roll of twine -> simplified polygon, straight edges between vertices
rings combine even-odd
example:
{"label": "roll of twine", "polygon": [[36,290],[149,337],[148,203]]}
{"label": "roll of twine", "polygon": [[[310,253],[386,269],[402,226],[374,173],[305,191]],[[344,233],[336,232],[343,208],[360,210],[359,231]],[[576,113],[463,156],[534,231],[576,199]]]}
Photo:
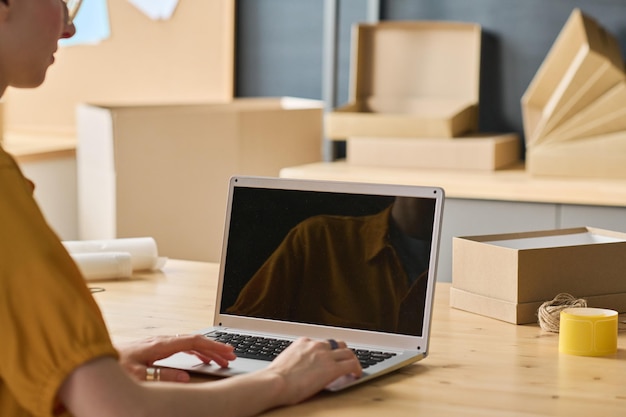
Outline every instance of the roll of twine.
{"label": "roll of twine", "polygon": [[538,317],[538,321],[541,328],[546,331],[557,333],[559,332],[560,318],[560,312],[567,308],[576,308],[587,307],[587,301],[584,299],[577,298],[567,293],[559,293],[553,300],[544,302],[539,308],[537,313]]}

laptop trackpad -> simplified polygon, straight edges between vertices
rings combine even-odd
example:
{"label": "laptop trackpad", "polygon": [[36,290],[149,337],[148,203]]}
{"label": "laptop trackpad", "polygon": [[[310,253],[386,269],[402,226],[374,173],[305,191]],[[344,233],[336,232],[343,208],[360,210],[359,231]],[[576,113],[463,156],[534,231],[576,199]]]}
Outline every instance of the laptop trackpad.
{"label": "laptop trackpad", "polygon": [[186,370],[192,372],[223,376],[232,376],[240,374],[249,373],[266,367],[270,362],[240,358],[230,362],[228,368],[222,368],[212,363],[207,365],[194,355],[182,352],[180,352],[162,360],[156,361],[154,365],[163,367],[167,367]]}
{"label": "laptop trackpad", "polygon": [[359,379],[352,375],[345,375],[338,378],[326,386],[325,389],[329,391],[337,391],[355,383]]}

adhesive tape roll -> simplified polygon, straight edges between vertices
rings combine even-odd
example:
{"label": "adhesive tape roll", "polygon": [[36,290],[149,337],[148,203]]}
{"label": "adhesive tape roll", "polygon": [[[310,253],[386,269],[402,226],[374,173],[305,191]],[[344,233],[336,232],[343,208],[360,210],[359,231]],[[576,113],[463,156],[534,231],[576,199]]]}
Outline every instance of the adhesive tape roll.
{"label": "adhesive tape roll", "polygon": [[559,352],[569,354],[583,356],[602,356],[616,353],[617,349],[618,319],[618,313],[614,310],[595,308],[568,308],[561,311],[560,315],[559,334]]}

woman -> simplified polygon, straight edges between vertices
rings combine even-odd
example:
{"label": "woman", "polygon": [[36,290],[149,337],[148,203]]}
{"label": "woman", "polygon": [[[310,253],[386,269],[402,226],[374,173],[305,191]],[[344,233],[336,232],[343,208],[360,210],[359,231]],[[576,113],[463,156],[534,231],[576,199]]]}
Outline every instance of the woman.
{"label": "woman", "polygon": [[[151,366],[154,361],[179,351],[192,351],[205,361],[225,366],[235,358],[232,348],[197,335],[155,338],[114,349],[100,312],[76,266],[44,219],[32,196],[33,185],[22,176],[14,160],[0,148],[0,325],[2,336],[0,347],[0,416],[53,416],[70,414],[76,416],[162,416],[253,415],[269,408],[296,403],[310,397],[336,378],[346,374],[360,375],[361,369],[355,356],[342,341],[335,350],[327,342],[302,339],[295,342],[266,369],[249,375],[196,384],[182,384],[171,381],[187,381],[190,377],[182,371],[163,369],[155,375]],[[69,18],[65,3],[60,0],[0,0],[0,96],[9,87],[35,88],[44,81],[47,69],[53,62],[58,40],[74,36],[75,28]]]}

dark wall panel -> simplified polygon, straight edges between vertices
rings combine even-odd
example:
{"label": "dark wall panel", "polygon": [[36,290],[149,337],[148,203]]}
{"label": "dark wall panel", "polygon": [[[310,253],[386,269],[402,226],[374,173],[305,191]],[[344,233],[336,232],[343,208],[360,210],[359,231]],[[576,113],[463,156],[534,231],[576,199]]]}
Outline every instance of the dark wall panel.
{"label": "dark wall panel", "polygon": [[235,96],[293,96],[320,99],[322,78],[323,2],[303,0],[237,0],[236,75]]}

